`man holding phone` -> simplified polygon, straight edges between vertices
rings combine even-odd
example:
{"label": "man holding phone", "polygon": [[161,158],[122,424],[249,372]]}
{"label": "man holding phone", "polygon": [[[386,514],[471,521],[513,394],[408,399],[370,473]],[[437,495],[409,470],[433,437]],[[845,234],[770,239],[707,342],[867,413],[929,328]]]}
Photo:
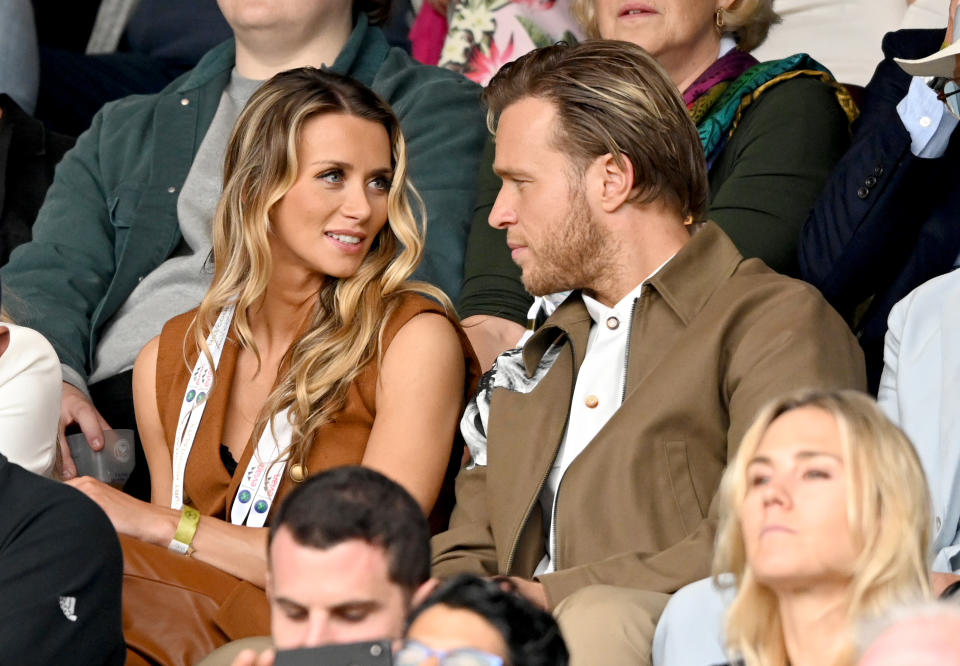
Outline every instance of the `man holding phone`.
{"label": "man holding phone", "polygon": [[[270,645],[281,651],[301,648],[399,638],[410,608],[430,593],[430,555],[428,522],[414,499],[399,485],[369,468],[353,466],[334,469],[309,479],[286,498],[270,528],[267,591],[271,607],[271,637],[237,640],[212,653],[201,663],[205,666],[228,664],[235,666],[270,666],[281,661]],[[372,657],[380,656],[369,652],[376,643],[362,648]]]}

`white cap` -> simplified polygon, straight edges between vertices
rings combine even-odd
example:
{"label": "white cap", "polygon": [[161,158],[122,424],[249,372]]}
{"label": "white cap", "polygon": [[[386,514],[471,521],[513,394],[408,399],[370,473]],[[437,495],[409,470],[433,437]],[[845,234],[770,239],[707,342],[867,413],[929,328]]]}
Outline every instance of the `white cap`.
{"label": "white cap", "polygon": [[960,39],[948,47],[922,59],[910,60],[894,58],[898,65],[909,74],[916,76],[932,76],[952,79],[958,63],[956,57],[960,52]]}

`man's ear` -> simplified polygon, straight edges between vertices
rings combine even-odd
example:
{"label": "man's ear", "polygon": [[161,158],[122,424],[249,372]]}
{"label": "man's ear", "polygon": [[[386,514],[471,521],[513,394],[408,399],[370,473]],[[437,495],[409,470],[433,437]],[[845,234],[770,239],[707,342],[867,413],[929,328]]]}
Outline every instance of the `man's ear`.
{"label": "man's ear", "polygon": [[437,588],[441,581],[438,578],[432,577],[420,585],[414,592],[411,598],[410,608],[414,608],[422,604],[431,593]]}
{"label": "man's ear", "polygon": [[603,212],[612,213],[619,209],[629,198],[634,188],[634,175],[633,166],[627,155],[621,154],[620,165],[612,154],[608,153],[597,158],[590,170],[596,170],[594,177],[599,178],[602,185],[600,203]]}

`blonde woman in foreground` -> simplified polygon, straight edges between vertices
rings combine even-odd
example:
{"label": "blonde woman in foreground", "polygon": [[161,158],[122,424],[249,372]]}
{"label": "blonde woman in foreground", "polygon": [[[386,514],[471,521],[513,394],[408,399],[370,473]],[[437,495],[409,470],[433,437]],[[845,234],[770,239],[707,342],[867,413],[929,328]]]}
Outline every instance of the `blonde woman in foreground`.
{"label": "blonde woman in foreground", "polygon": [[895,604],[929,596],[928,575],[931,513],[929,494],[920,462],[908,438],[883,415],[871,398],[855,392],[799,392],[780,399],[764,408],[746,434],[721,486],[721,518],[714,572],[733,572],[738,591],[726,618],[727,645],[732,655],[747,665],[836,666],[854,664],[856,628],[859,621],[880,615]]}
{"label": "blonde woman in foreground", "polygon": [[227,640],[269,633],[269,611],[265,595],[267,525],[272,512],[294,485],[325,469],[350,464],[368,465],[405,486],[427,514],[435,505],[449,465],[461,457],[452,447],[474,361],[442,292],[428,285],[407,281],[420,261],[424,239],[407,197],[418,198],[406,178],[404,142],[397,119],[386,103],[358,82],[329,72],[303,67],[276,75],[254,94],[238,120],[226,154],[223,194],[213,226],[214,283],[198,309],[172,319],[141,353],[134,370],[134,394],[139,428],[150,470],[153,503],[140,502],[87,477],[71,482],[99,503],[122,536],[125,557],[124,630],[130,654],[128,662],[194,663]]}

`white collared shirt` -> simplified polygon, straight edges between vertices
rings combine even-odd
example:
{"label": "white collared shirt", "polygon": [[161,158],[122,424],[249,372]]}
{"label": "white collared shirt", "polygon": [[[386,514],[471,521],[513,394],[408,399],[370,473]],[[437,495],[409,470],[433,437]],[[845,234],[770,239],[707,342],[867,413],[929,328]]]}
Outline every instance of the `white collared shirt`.
{"label": "white collared shirt", "polygon": [[646,282],[665,266],[669,259],[611,308],[590,297],[582,294],[584,303],[593,321],[589,335],[584,359],[577,375],[565,434],[539,499],[543,515],[547,553],[536,568],[535,575],[553,572],[556,541],[556,534],[553,528],[557,494],[567,468],[588,445],[621,405],[625,386],[628,348],[633,312]]}

